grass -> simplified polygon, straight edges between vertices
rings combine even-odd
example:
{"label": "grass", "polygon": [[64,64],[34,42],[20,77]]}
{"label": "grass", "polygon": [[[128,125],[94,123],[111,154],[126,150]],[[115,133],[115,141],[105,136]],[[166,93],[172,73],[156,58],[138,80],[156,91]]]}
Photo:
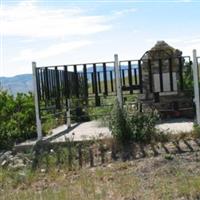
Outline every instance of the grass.
{"label": "grass", "polygon": [[79,170],[69,171],[64,168],[51,168],[46,172],[41,172],[41,169],[34,171],[27,169],[16,171],[10,171],[5,169],[1,169],[0,174],[1,185],[0,190],[0,199],[5,200],[13,200],[17,199],[24,200],[40,199],[57,200],[77,200],[127,200],[140,199],[144,200],[169,199],[199,199],[200,195],[200,163],[198,159],[200,153],[189,153],[187,154],[177,155],[172,159],[168,159],[164,156],[159,156],[155,158],[151,158],[141,159],[129,162],[118,162],[104,166],[93,168],[86,168]]}

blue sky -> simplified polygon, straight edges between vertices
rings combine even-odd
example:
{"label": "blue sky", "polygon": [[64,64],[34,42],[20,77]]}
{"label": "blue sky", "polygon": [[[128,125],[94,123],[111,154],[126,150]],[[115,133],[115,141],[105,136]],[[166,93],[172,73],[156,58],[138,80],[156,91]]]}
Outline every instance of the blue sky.
{"label": "blue sky", "polygon": [[19,1],[15,0],[1,0],[0,21],[1,46],[0,53],[0,76],[11,76],[26,73],[31,73],[31,62],[36,61],[38,66],[79,63],[90,62],[109,61],[113,60],[113,54],[118,53],[120,59],[138,59],[159,40],[164,40],[172,46],[183,51],[183,55],[191,55],[192,49],[196,48],[200,56],[200,1],[190,0],[167,0],[169,1],[133,0],[90,0],[86,1],[82,0],[72,0],[74,1],[60,0],[56,1],[50,0],[23,0]]}

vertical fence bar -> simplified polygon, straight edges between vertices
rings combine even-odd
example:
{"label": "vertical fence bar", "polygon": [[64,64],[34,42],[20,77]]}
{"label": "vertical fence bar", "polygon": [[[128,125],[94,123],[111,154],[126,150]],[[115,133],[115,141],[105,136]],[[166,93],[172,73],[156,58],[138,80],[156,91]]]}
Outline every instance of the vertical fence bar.
{"label": "vertical fence bar", "polygon": [[138,83],[137,76],[137,70],[138,69],[134,68],[134,73],[135,85],[139,84]]}
{"label": "vertical fence bar", "polygon": [[130,94],[133,94],[132,85],[132,72],[131,61],[128,61],[128,77],[130,89]]}
{"label": "vertical fence bar", "polygon": [[67,99],[67,114],[66,112],[67,116],[67,127],[70,128],[71,126],[71,108],[70,99]]}
{"label": "vertical fence bar", "polygon": [[69,86],[68,73],[68,67],[66,66],[64,66],[64,81],[65,91],[65,95],[66,99],[69,98]]}
{"label": "vertical fence bar", "polygon": [[113,78],[112,71],[110,71],[110,78],[111,88],[111,92],[115,91],[114,90],[113,85]]}
{"label": "vertical fence bar", "polygon": [[122,80],[123,86],[127,85],[125,83],[125,71],[124,73],[125,70],[123,68],[122,73]]}
{"label": "vertical fence bar", "polygon": [[50,101],[52,97],[52,82],[51,69],[48,70],[49,84],[49,91]]}
{"label": "vertical fence bar", "polygon": [[114,56],[114,62],[115,74],[116,86],[117,98],[119,105],[122,109],[123,106],[122,95],[122,89],[120,75],[120,69],[119,65],[118,56],[116,53]]}
{"label": "vertical fence bar", "polygon": [[56,108],[59,109],[61,108],[60,101],[60,87],[59,74],[58,69],[59,68],[55,67],[55,71],[56,85],[56,91],[57,89],[56,94]]}
{"label": "vertical fence bar", "polygon": [[41,97],[41,90],[40,77],[40,72],[38,68],[36,71],[36,77],[37,85],[38,99],[40,103]]}
{"label": "vertical fence bar", "polygon": [[170,86],[170,90],[173,91],[174,91],[173,79],[173,75],[172,64],[172,58],[169,58],[168,62],[169,64],[169,74]]}
{"label": "vertical fence bar", "polygon": [[194,88],[194,100],[196,107],[196,112],[197,124],[200,125],[200,104],[199,89],[199,80],[198,69],[197,54],[196,50],[193,50],[193,66],[192,64],[193,72]]}
{"label": "vertical fence bar", "polygon": [[92,93],[94,94],[95,93],[94,84],[94,79],[93,72],[91,72],[91,77],[92,89]]}
{"label": "vertical fence bar", "polygon": [[98,81],[99,93],[101,93],[101,83],[100,72],[97,72],[98,77]]}
{"label": "vertical fence bar", "polygon": [[104,84],[104,93],[107,97],[108,94],[108,90],[107,79],[107,77],[106,64],[107,63],[103,63],[103,70]]}
{"label": "vertical fence bar", "polygon": [[94,84],[95,99],[95,102],[96,106],[99,106],[100,102],[99,101],[98,92],[97,77],[96,64],[93,64],[93,70]]}
{"label": "vertical fence bar", "polygon": [[46,100],[49,100],[49,82],[48,73],[48,69],[49,68],[45,67],[44,75],[45,79],[45,88]]}
{"label": "vertical fence bar", "polygon": [[163,80],[162,67],[162,61],[163,60],[159,59],[159,73],[160,87],[160,91],[163,92]]}
{"label": "vertical fence bar", "polygon": [[179,70],[180,84],[180,90],[183,91],[183,66],[182,57],[180,57],[179,60]]}
{"label": "vertical fence bar", "polygon": [[140,89],[140,93],[143,93],[143,88],[142,75],[141,61],[142,60],[138,60],[138,64],[139,74],[139,79]]}
{"label": "vertical fence bar", "polygon": [[152,60],[148,59],[148,64],[149,76],[149,80],[150,92],[153,92],[152,83],[152,72],[151,61]]}
{"label": "vertical fence bar", "polygon": [[74,64],[74,68],[75,82],[75,89],[76,97],[79,98],[79,82],[77,70],[77,66],[75,65]]}
{"label": "vertical fence bar", "polygon": [[88,99],[88,86],[87,71],[87,67],[85,63],[83,66],[84,80],[84,95],[86,103],[87,105],[88,101],[87,102]]}
{"label": "vertical fence bar", "polygon": [[42,127],[40,113],[39,99],[38,96],[37,84],[36,69],[36,62],[32,62],[32,66],[33,80],[34,95],[35,101],[35,107],[36,119],[37,135],[37,140],[41,140],[42,138]]}
{"label": "vertical fence bar", "polygon": [[172,59],[171,57],[168,61],[169,65],[169,71],[170,85],[170,90],[173,91],[174,91],[173,84],[173,76],[172,63]]}
{"label": "vertical fence bar", "polygon": [[44,90],[43,92],[44,88],[43,77],[43,71],[40,67],[39,72],[39,76],[40,84],[41,90],[40,88],[41,100],[45,101],[43,100],[45,100],[44,94]]}
{"label": "vertical fence bar", "polygon": [[66,121],[64,122],[67,122],[68,125],[68,108],[69,110],[68,106],[69,92],[69,88],[68,73],[68,66],[64,66],[64,83],[65,97],[65,107],[66,117]]}

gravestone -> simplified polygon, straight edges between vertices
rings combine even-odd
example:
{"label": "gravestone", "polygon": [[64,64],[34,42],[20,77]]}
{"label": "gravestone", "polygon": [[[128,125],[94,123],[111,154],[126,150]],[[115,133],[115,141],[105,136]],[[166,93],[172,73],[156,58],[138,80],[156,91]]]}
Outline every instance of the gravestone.
{"label": "gravestone", "polygon": [[142,61],[142,74],[143,94],[139,95],[139,99],[145,107],[151,105],[164,114],[178,116],[193,115],[192,108],[192,99],[191,92],[188,96],[188,92],[184,91],[181,85],[181,80],[184,72],[184,68],[186,63],[184,58],[182,56],[182,52],[179,50],[174,48],[169,45],[164,41],[158,41],[153,48],[152,48],[143,55],[141,59]]}

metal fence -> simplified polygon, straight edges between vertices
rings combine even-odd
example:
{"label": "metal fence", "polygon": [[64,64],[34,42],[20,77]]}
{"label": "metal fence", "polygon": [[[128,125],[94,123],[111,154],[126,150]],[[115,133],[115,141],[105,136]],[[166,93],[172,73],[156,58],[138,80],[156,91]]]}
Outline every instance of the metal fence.
{"label": "metal fence", "polygon": [[[43,110],[52,111],[55,113],[64,109],[67,109],[68,105],[68,99],[80,100],[85,105],[90,106],[88,102],[92,99],[94,101],[93,106],[102,106],[101,99],[116,96],[116,78],[114,66],[114,62],[97,62],[95,63],[73,64],[53,66],[39,67],[36,68],[36,77],[38,98],[40,111]],[[122,87],[123,96],[130,95],[134,93],[143,94],[143,69],[142,71],[143,60],[123,60],[119,61],[120,73],[120,79]],[[186,67],[186,64],[190,66],[191,64],[189,55],[188,57],[183,57],[164,59],[158,59],[159,72],[160,92],[163,92],[163,63],[168,62],[170,91],[174,91],[173,83],[172,64],[173,60],[179,63],[179,68],[178,72],[180,85],[180,90],[184,90],[184,85],[183,78]],[[151,60],[148,60],[148,69],[150,91],[155,93],[153,86],[152,65]]]}

